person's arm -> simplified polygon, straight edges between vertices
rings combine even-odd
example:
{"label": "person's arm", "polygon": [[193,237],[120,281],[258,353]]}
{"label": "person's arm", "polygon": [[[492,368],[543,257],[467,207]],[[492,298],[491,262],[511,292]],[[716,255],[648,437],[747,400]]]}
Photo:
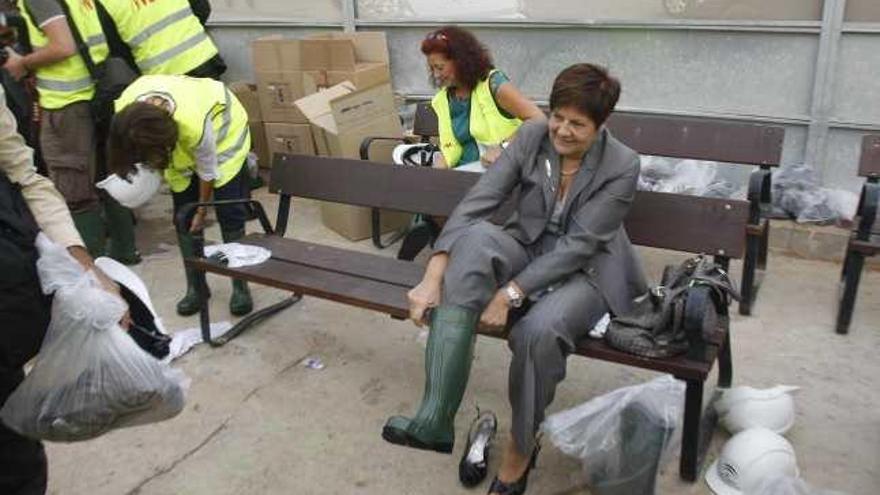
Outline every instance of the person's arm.
{"label": "person's arm", "polygon": [[494,96],[497,104],[509,114],[514,116],[524,121],[532,119],[546,119],[545,115],[532,100],[524,95],[510,82],[505,82],[499,86]]}
{"label": "person's arm", "polygon": [[[203,125],[202,138],[194,153],[196,161],[196,176],[199,180],[198,193],[198,202],[207,202],[212,199],[214,182],[219,176],[219,165],[217,157],[217,144],[213,129],[213,123],[211,118],[206,118]],[[203,229],[208,208],[201,206],[197,210],[190,228],[190,232],[196,232]]]}
{"label": "person's arm", "polygon": [[607,182],[587,200],[572,208],[577,208],[570,218],[567,233],[557,240],[554,249],[536,258],[520,273],[513,277],[513,281],[525,297],[586,267],[590,259],[608,242],[616,235],[635,197],[639,168],[639,158],[637,154],[625,167],[625,171]]}
{"label": "person's arm", "polygon": [[32,70],[62,61],[76,54],[77,48],[66,17],[62,15],[55,15],[39,26],[48,39],[47,44],[23,56],[8,47],[9,59],[3,67],[14,79],[19,80]]}

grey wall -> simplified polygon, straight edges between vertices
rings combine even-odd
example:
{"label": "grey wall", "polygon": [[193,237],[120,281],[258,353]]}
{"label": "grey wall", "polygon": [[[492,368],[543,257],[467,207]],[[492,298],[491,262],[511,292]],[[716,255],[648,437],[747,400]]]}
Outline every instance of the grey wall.
{"label": "grey wall", "polygon": [[[573,62],[594,61],[607,66],[623,81],[624,90],[618,109],[624,111],[727,118],[783,124],[786,130],[783,164],[804,163],[809,142],[819,143],[815,167],[826,186],[857,190],[862,181],[855,176],[860,137],[867,132],[880,132],[880,23],[844,23],[819,20],[822,4],[816,1],[793,20],[760,20],[760,9],[753,11],[758,20],[697,20],[683,19],[619,20],[579,18],[568,22],[521,19],[460,19],[490,48],[497,64],[523,92],[539,101],[546,100],[554,75]],[[225,17],[211,23],[211,31],[229,65],[228,80],[251,78],[249,41],[271,33],[294,37],[330,29],[380,30],[387,32],[395,91],[414,99],[426,98],[435,91],[428,83],[425,61],[418,48],[423,35],[443,21],[393,19],[402,12],[411,17],[414,2],[390,1],[371,4],[369,11],[357,17],[351,7],[347,18],[326,20],[285,19],[272,22],[248,18],[246,13],[234,18]],[[535,2],[520,0],[518,8],[535,18]],[[844,8],[844,0],[826,0],[826,18],[833,8]],[[815,122],[828,122],[828,132],[815,132]],[[827,109],[813,102],[824,95]],[[824,46],[820,41],[823,31],[831,35]],[[816,75],[827,69],[830,76],[826,80]],[[341,11],[346,12],[346,1],[342,0]],[[820,60],[829,66],[817,67]],[[705,0],[707,5],[721,0]]]}

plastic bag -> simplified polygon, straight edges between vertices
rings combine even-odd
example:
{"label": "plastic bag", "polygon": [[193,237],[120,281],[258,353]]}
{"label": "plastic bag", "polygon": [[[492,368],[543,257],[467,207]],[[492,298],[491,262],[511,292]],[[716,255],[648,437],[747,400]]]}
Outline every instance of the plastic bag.
{"label": "plastic bag", "polygon": [[853,219],[858,202],[858,196],[854,193],[844,190],[819,187],[819,180],[814,170],[806,164],[797,164],[785,167],[773,173],[772,184],[772,196],[774,209],[785,214],[800,223],[810,223],[829,224],[837,222],[847,222]]}
{"label": "plastic bag", "polygon": [[814,488],[807,483],[802,479],[788,476],[780,476],[767,479],[761,482],[752,495],[846,495],[842,492]]}
{"label": "plastic bag", "polygon": [[694,160],[681,160],[647,155],[642,156],[641,171],[638,181],[638,188],[642,190],[724,198],[731,197],[737,193],[736,186],[718,177],[717,162],[702,162]]}
{"label": "plastic bag", "polygon": [[44,288],[54,289],[51,323],[30,373],[8,399],[0,412],[0,419],[13,430],[33,438],[55,441],[76,441],[94,438],[112,429],[160,421],[175,416],[183,409],[186,378],[182,373],[160,362],[140,349],[118,324],[126,309],[123,299],[104,290],[92,272],[84,272],[76,261],[62,248],[43,240],[37,243],[41,253],[37,268]]}
{"label": "plastic bag", "polygon": [[681,419],[683,415],[684,383],[667,374],[643,384],[617,389],[571,409],[552,415],[545,420],[541,428],[556,447],[566,454],[580,459],[591,491],[594,495],[654,494],[657,473],[662,463],[678,442]]}

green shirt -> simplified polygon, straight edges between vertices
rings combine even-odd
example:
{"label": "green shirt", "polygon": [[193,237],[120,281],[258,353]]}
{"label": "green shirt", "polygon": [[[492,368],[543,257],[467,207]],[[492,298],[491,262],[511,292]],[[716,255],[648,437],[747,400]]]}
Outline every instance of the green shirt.
{"label": "green shirt", "polygon": [[[456,139],[461,145],[463,149],[462,155],[459,164],[466,164],[480,159],[480,151],[476,142],[470,133],[470,108],[471,100],[470,95],[462,99],[454,96],[454,91],[448,91],[448,96],[453,133]],[[494,99],[496,95],[499,87],[504,83],[509,82],[509,78],[500,70],[496,70],[492,75],[489,81],[490,90]],[[504,109],[499,107],[500,112],[506,117],[513,118]]]}

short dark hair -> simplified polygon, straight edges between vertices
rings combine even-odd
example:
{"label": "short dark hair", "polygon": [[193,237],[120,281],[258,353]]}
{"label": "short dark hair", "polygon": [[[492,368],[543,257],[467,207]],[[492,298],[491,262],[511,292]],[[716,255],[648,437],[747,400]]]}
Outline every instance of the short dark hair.
{"label": "short dark hair", "polygon": [[590,117],[597,128],[603,124],[614,109],[619,98],[621,90],[620,82],[616,78],[612,77],[604,67],[598,65],[586,63],[581,63],[570,66],[559,73],[554,81],[550,97],[550,111],[564,107],[572,107]]}
{"label": "short dark hair", "polygon": [[172,152],[177,142],[178,132],[177,124],[168,112],[158,106],[144,102],[133,102],[115,114],[111,122],[107,143],[107,159],[109,171],[122,177],[135,172],[135,164],[140,162],[149,167],[162,170],[169,166]]}
{"label": "short dark hair", "polygon": [[457,80],[472,90],[479,82],[487,78],[489,73],[494,67],[491,56],[488,50],[471,32],[456,26],[444,26],[439,29],[428,34],[421,44],[421,51],[426,56],[432,53],[441,53],[455,64]]}

